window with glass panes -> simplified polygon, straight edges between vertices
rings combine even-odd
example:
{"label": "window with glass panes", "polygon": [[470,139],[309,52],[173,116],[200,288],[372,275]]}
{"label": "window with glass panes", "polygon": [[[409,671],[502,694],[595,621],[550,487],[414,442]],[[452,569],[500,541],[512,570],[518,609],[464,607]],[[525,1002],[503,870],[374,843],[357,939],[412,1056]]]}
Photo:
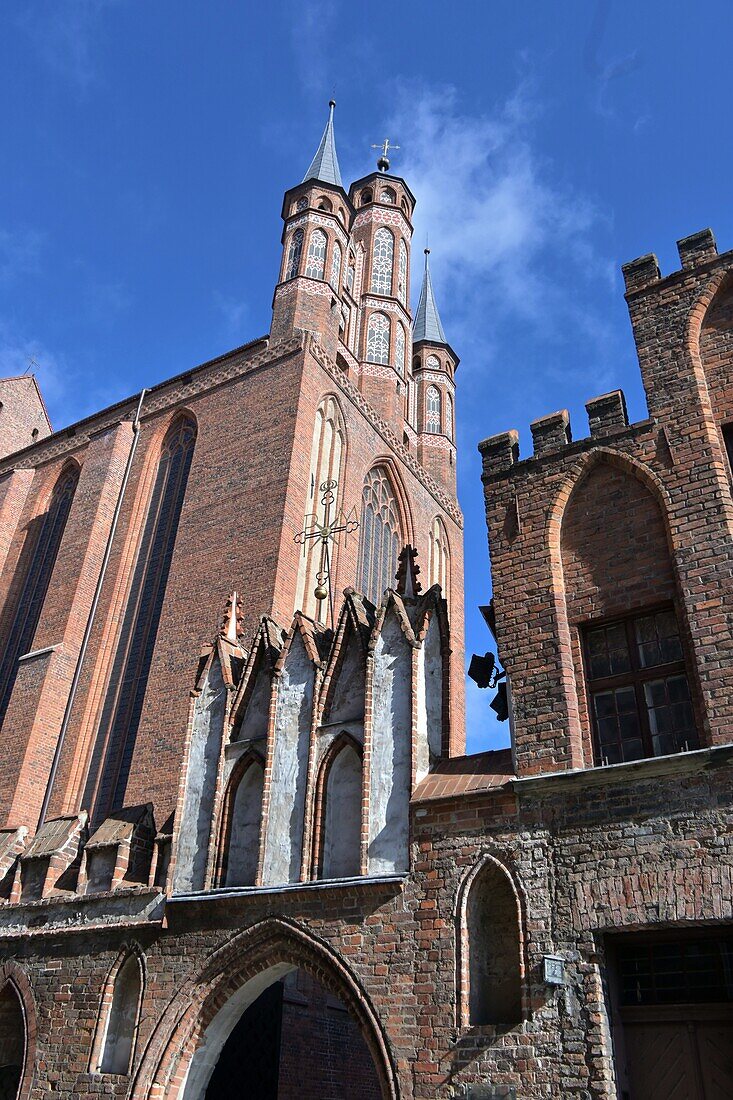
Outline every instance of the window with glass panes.
{"label": "window with glass panes", "polygon": [[678,1004],[733,1003],[733,936],[728,934],[677,938],[665,938],[653,941],[633,937],[616,948],[620,1003],[624,1006]]}
{"label": "window with glass panes", "polygon": [[597,763],[603,765],[687,751],[698,746],[692,704],[681,639],[674,609],[668,607],[614,621],[587,627],[584,632],[585,665]]}

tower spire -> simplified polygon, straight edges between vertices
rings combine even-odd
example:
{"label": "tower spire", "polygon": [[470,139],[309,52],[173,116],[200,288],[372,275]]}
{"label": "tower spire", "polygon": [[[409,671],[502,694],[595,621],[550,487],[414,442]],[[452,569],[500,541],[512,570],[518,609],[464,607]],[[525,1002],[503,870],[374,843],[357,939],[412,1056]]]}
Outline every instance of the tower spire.
{"label": "tower spire", "polygon": [[319,146],[302,182],[315,179],[341,187],[343,186],[337,156],[335,142],[333,120],[335,102],[332,98],[329,102],[329,117]]}
{"label": "tower spire", "polygon": [[426,247],[424,251],[425,255],[425,262],[423,282],[413,329],[413,343],[424,341],[440,344],[447,344],[447,342],[435,301],[429,267],[429,259],[430,249]]}

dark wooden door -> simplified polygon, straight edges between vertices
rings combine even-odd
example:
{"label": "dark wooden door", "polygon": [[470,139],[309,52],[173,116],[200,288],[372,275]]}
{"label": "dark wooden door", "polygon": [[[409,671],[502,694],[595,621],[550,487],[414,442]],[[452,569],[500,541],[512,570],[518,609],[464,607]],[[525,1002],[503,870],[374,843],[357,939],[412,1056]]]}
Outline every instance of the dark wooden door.
{"label": "dark wooden door", "polygon": [[733,1096],[733,1011],[729,1005],[678,1005],[623,1009],[621,1015],[623,1021],[629,1100],[731,1100]]}

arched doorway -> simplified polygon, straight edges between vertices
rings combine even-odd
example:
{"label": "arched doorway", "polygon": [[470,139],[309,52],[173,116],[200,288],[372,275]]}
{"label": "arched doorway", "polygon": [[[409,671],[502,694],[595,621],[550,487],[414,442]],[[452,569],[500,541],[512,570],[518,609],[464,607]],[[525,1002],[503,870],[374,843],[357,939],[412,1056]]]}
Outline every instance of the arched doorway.
{"label": "arched doorway", "polygon": [[19,1095],[25,1057],[26,1040],[24,1015],[19,996],[12,982],[7,981],[0,991],[0,1100],[15,1100]]}
{"label": "arched doorway", "polygon": [[[161,1018],[146,1048],[129,1095],[132,1100],[207,1100],[209,1085],[224,1048],[246,1011],[271,987],[296,971],[304,971],[332,998],[342,1003],[369,1053],[381,1100],[398,1100],[401,1094],[395,1062],[382,1024],[373,1007],[368,992],[335,949],[296,922],[280,918],[269,918],[232,937],[209,955],[203,965],[185,981]],[[257,1100],[249,1081],[239,1079],[240,1094]],[[328,1093],[320,1080],[319,1100],[332,1095],[342,1100],[343,1094]],[[365,1092],[365,1100],[371,1100],[373,1093]],[[259,1004],[263,1012],[267,1005],[264,1001]]]}
{"label": "arched doorway", "polygon": [[341,1000],[329,992],[312,976],[298,968],[270,984],[241,1015],[223,1046],[204,1093],[205,1100],[238,1100],[245,1093],[250,1100],[372,1100],[380,1100],[382,1092],[371,1055],[356,1023]]}

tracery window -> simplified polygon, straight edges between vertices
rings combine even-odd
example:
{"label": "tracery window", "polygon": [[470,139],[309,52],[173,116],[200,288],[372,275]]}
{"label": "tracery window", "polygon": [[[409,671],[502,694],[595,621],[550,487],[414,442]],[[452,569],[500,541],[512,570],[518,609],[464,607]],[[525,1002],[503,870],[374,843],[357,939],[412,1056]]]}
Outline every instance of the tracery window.
{"label": "tracery window", "polygon": [[438,388],[432,385],[428,387],[426,395],[426,429],[428,433],[439,434],[441,430],[441,395]]}
{"label": "tracery window", "polygon": [[396,201],[396,192],[391,188],[383,188],[380,193],[380,202],[390,204],[394,204]]}
{"label": "tracery window", "polygon": [[394,237],[389,229],[382,227],[375,233],[373,248],[371,292],[382,295],[392,295],[392,289],[394,248]]}
{"label": "tracery window", "polygon": [[453,399],[450,393],[446,391],[446,415],[445,434],[452,440],[454,437],[454,408]]}
{"label": "tracery window", "polygon": [[[304,512],[316,516],[321,524],[325,519],[325,507],[322,503],[323,492],[319,489],[322,483],[331,480],[340,481],[343,457],[346,441],[346,430],[341,410],[334,396],[328,395],[322,399],[316,411],[312,443],[308,491]],[[324,605],[315,599],[316,575],[320,569],[321,547],[318,540],[309,540],[303,543],[300,553],[296,606],[312,618],[325,611]],[[336,546],[331,564],[332,571],[335,576],[340,548]],[[339,485],[334,508],[340,507],[342,502],[341,490]]]}
{"label": "tracery window", "polygon": [[404,379],[405,365],[405,350],[406,342],[405,331],[402,325],[398,323],[396,328],[395,347],[395,367],[400,377]]}
{"label": "tracery window", "polygon": [[289,246],[285,277],[285,281],[289,281],[297,276],[299,272],[303,243],[303,230],[299,228],[295,230],[291,237]]}
{"label": "tracery window", "polygon": [[306,262],[305,276],[316,279],[322,279],[324,275],[327,241],[326,233],[320,229],[314,229],[310,236]]}
{"label": "tracery window", "polygon": [[54,487],[45,513],[35,518],[29,525],[18,565],[18,575],[23,577],[22,588],[18,595],[13,618],[5,637],[0,662],[0,725],[3,721],[14,687],[18,669],[18,658],[31,650],[59,548],[79,478],[79,467],[74,463],[63,470]]}
{"label": "tracery window", "polygon": [[384,313],[376,312],[371,314],[368,325],[367,336],[367,361],[385,365],[389,363],[390,357],[390,320]]}
{"label": "tracery window", "polygon": [[398,253],[398,296],[400,301],[406,305],[407,293],[407,248],[403,239],[400,237]]}
{"label": "tracery window", "polygon": [[111,809],[124,804],[124,798],[156,640],[196,436],[196,427],[191,417],[183,415],[174,420],[163,442],[154,484],[100,721],[97,746],[87,782],[84,805],[94,804],[93,818],[95,822],[103,820]]}
{"label": "tracery window", "polygon": [[436,356],[431,354],[427,358],[426,362],[426,366],[428,369],[439,370],[440,368],[440,364],[439,360]]}
{"label": "tracery window", "polygon": [[387,469],[383,466],[375,466],[366,476],[362,496],[360,539],[360,559],[359,574],[362,593],[375,604],[379,601],[385,589],[394,586],[398,563],[398,556],[401,540],[398,507]]}
{"label": "tracery window", "polygon": [[334,290],[338,293],[339,287],[340,276],[342,261],[342,249],[338,242],[334,242],[331,272],[331,284]]}

